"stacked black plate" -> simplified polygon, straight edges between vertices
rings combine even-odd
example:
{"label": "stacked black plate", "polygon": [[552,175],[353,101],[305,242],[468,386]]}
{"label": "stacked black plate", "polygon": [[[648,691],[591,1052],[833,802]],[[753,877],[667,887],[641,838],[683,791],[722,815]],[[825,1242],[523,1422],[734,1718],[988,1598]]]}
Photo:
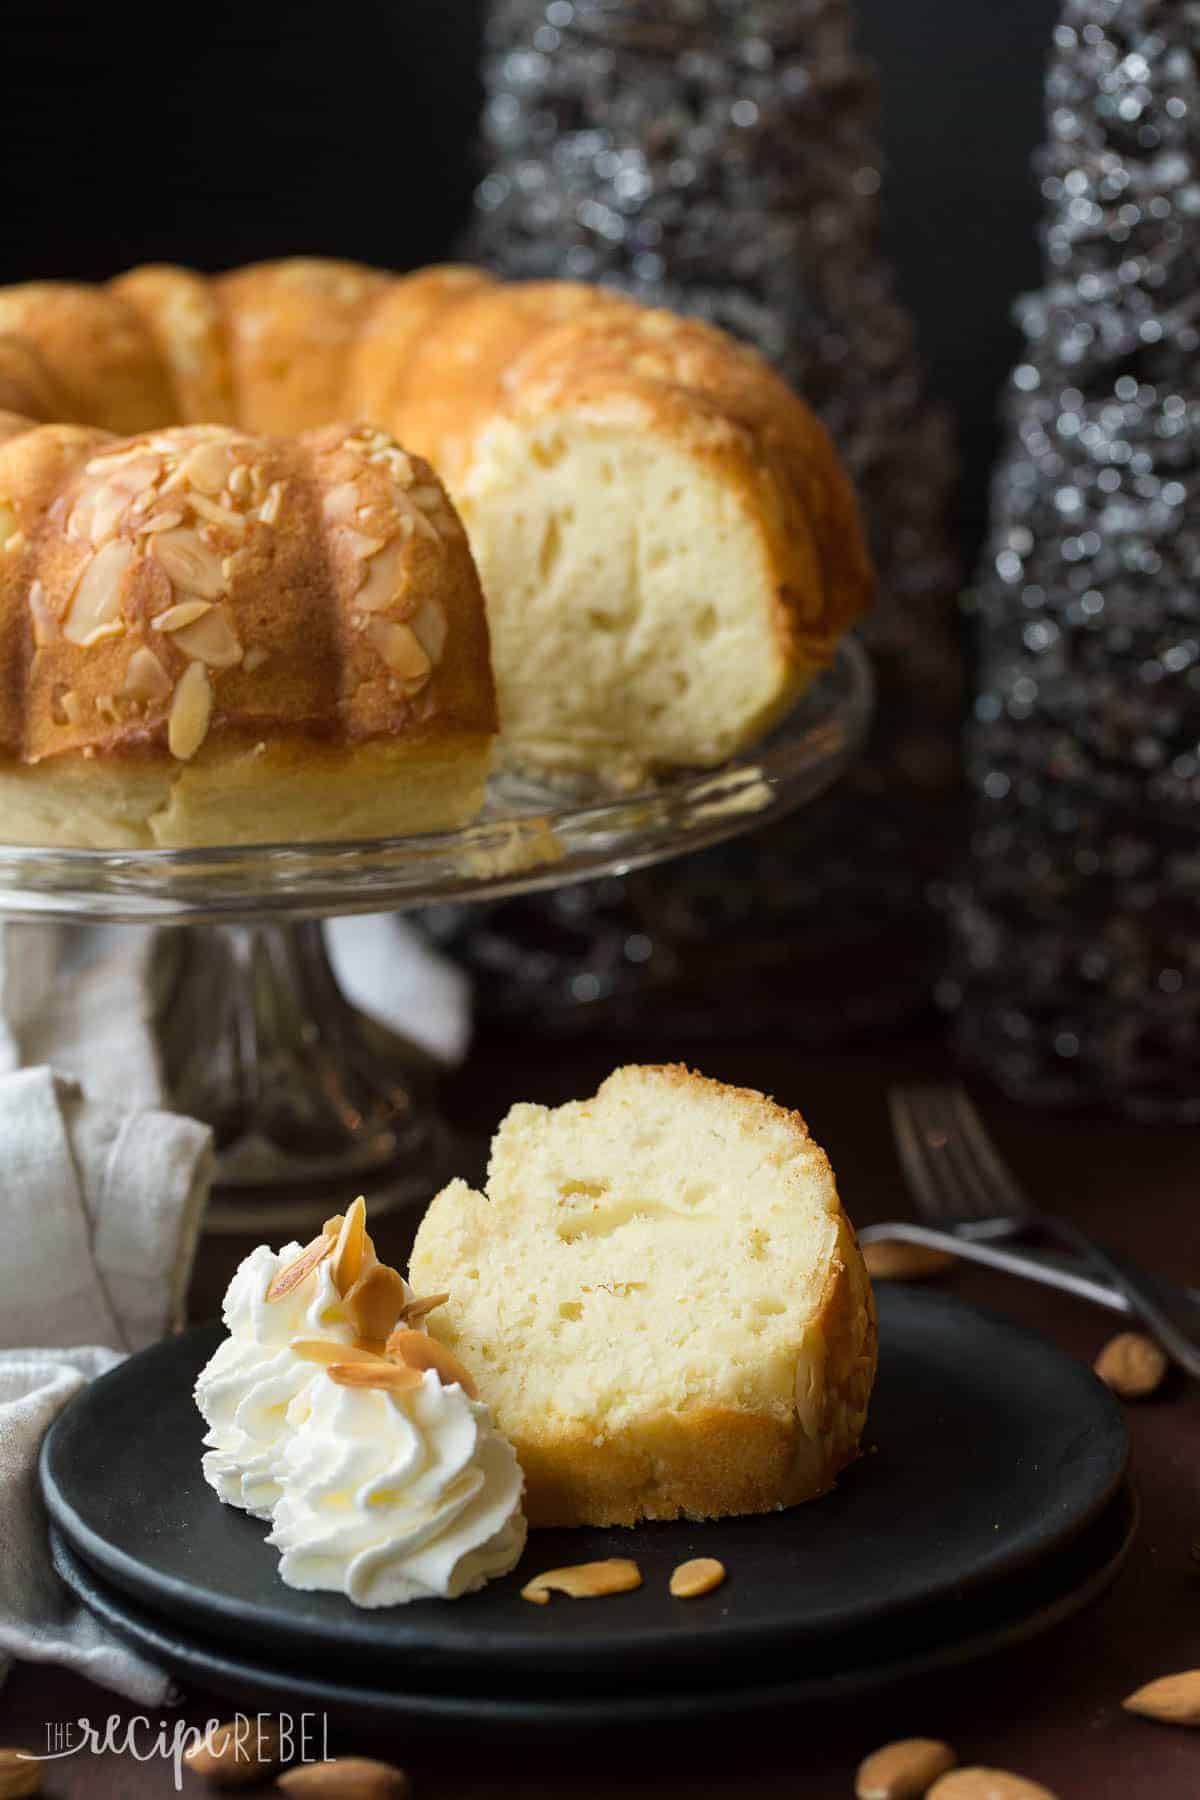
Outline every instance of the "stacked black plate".
{"label": "stacked black plate", "polygon": [[[182,1679],[225,1693],[436,1728],[470,1721],[474,1731],[646,1724],[727,1715],[843,1696],[977,1657],[1043,1631],[1094,1599],[1114,1579],[1135,1532],[1136,1508],[1127,1477],[1128,1439],[1120,1409],[1091,1373],[1032,1334],[940,1295],[886,1288],[880,1296],[881,1364],[863,1458],[830,1496],[810,1506],[751,1519],[534,1533],[519,1569],[474,1597],[364,1612],[335,1595],[297,1593],[280,1584],[263,1525],[219,1503],[200,1477],[201,1425],[190,1395],[197,1372],[220,1339],[217,1328],[196,1329],[136,1356],[83,1391],[58,1420],[44,1444],[41,1475],[61,1578],[103,1623]],[[520,1586],[540,1569],[615,1555],[635,1556],[646,1579],[639,1591],[586,1604],[557,1597],[542,1609],[520,1599]],[[675,1564],[698,1554],[721,1558],[729,1574],[724,1586],[690,1603],[671,1599],[666,1582]]]}

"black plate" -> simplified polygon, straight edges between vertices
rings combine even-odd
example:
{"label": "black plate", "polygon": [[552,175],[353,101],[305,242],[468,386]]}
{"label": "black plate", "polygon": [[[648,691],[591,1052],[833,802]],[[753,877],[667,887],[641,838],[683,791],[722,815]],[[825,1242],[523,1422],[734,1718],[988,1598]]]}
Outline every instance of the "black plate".
{"label": "black plate", "polygon": [[1127,1482],[1100,1516],[1056,1555],[1008,1583],[827,1641],[821,1653],[782,1661],[775,1654],[739,1663],[737,1683],[728,1680],[728,1666],[713,1680],[648,1692],[641,1667],[626,1673],[624,1688],[597,1691],[543,1677],[516,1687],[458,1692],[396,1684],[380,1687],[366,1678],[330,1679],[323,1657],[314,1666],[246,1661],[236,1650],[180,1633],[175,1624],[140,1609],[108,1587],[51,1531],[55,1565],[68,1587],[103,1624],[183,1682],[197,1682],[236,1699],[243,1709],[255,1698],[266,1707],[324,1709],[346,1719],[434,1734],[470,1726],[473,1735],[498,1736],[562,1733],[573,1739],[580,1732],[720,1724],[730,1718],[845,1700],[910,1679],[953,1668],[1023,1643],[1064,1621],[1101,1596],[1117,1575],[1135,1535],[1138,1513],[1135,1492]]}
{"label": "black plate", "polygon": [[[112,1587],[143,1608],[216,1640],[253,1641],[291,1661],[320,1647],[328,1667],[353,1662],[405,1669],[405,1678],[464,1683],[476,1675],[525,1671],[595,1681],[620,1676],[631,1658],[666,1685],[679,1674],[786,1645],[791,1650],[1011,1577],[1058,1551],[1109,1503],[1127,1466],[1128,1440],[1121,1410],[1093,1374],[1034,1335],[943,1296],[887,1288],[881,1297],[881,1367],[862,1459],[821,1502],[767,1516],[619,1529],[536,1532],[516,1573],[453,1605],[430,1601],[382,1611],[359,1611],[337,1595],[298,1593],[280,1584],[263,1525],[218,1502],[200,1476],[201,1423],[190,1398],[195,1375],[219,1339],[217,1328],[196,1329],[131,1359],[81,1392],[48,1434],[42,1458],[42,1486],[53,1520],[74,1551]],[[520,1584],[539,1569],[614,1555],[636,1556],[646,1579],[642,1589],[593,1607],[558,1601],[541,1610],[519,1599]],[[676,1562],[701,1553],[721,1557],[731,1574],[724,1588],[685,1606],[669,1598],[666,1579]]]}

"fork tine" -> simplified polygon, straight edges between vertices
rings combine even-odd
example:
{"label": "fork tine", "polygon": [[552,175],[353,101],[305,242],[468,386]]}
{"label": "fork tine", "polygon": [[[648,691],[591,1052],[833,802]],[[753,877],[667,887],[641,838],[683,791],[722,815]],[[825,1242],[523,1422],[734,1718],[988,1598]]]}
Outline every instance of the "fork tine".
{"label": "fork tine", "polygon": [[944,1185],[951,1195],[950,1207],[958,1220],[975,1223],[995,1219],[997,1206],[963,1137],[949,1102],[949,1091],[946,1087],[928,1086],[919,1090],[917,1116],[931,1146],[931,1154],[936,1154],[943,1171]]}
{"label": "fork tine", "polygon": [[927,1216],[960,1222],[979,1223],[995,1219],[1004,1210],[964,1137],[951,1103],[951,1090],[944,1087],[914,1085],[899,1090],[897,1104],[907,1120],[912,1159],[919,1158],[927,1177],[917,1192]]}
{"label": "fork tine", "polygon": [[939,1140],[942,1134],[936,1125],[930,1126],[924,1114],[921,1088],[899,1087],[889,1091],[888,1100],[895,1139],[903,1168],[920,1210],[928,1218],[948,1220],[963,1217],[963,1199],[957,1192]]}
{"label": "fork tine", "polygon": [[993,1211],[1015,1217],[1030,1215],[1032,1209],[1010,1168],[1004,1161],[987,1131],[975,1106],[963,1087],[958,1085],[948,1091],[948,1103],[962,1134],[962,1140],[969,1148],[995,1200]]}

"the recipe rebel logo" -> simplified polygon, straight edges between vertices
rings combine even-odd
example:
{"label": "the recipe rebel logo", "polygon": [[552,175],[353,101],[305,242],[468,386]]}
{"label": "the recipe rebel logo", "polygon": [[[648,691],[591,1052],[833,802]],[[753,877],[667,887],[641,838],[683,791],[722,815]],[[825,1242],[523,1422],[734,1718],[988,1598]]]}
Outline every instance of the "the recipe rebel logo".
{"label": "the recipe rebel logo", "polygon": [[261,1764],[264,1778],[284,1762],[292,1765],[329,1761],[328,1715],[314,1712],[235,1714],[222,1720],[210,1719],[202,1726],[139,1715],[126,1718],[114,1713],[98,1725],[85,1717],[45,1724],[46,1748],[42,1753],[18,1753],[21,1759],[44,1764],[83,1754],[127,1756],[138,1762],[160,1761],[170,1764],[175,1791],[182,1791],[182,1772],[188,1758],[206,1744],[220,1743],[222,1760],[247,1765]]}

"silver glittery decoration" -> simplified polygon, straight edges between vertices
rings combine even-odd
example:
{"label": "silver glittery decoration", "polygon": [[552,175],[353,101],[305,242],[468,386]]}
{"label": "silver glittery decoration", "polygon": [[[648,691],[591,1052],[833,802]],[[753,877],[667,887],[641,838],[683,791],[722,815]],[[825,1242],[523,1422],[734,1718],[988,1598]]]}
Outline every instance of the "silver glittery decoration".
{"label": "silver glittery decoration", "polygon": [[[495,0],[488,22],[484,135],[488,159],[467,252],[514,277],[566,276],[614,284],[642,299],[703,315],[762,348],[824,417],[859,486],[883,588],[867,632],[880,682],[880,713],[874,744],[857,773],[802,819],[653,873],[443,921],[485,980],[482,1001],[495,1012],[534,1010],[557,1026],[682,1033],[751,1028],[821,1036],[909,1006],[926,992],[938,951],[923,893],[948,849],[947,798],[956,785],[957,671],[952,621],[955,574],[941,522],[952,466],[943,422],[925,400],[912,334],[876,245],[880,172],[873,73],[854,48],[849,0]],[[806,1007],[792,1004],[791,976],[805,980]],[[662,990],[662,1004],[640,1005],[647,990]]]}
{"label": "silver glittery decoration", "polygon": [[1048,1099],[1101,1098],[1140,1112],[1200,1117],[1200,313],[1200,5],[1181,0],[1068,0],[1055,34],[1046,84],[1049,142],[1037,162],[1045,204],[1043,289],[1019,304],[1027,347],[1009,385],[1010,443],[995,480],[990,536],[974,602],[980,641],[980,685],[970,737],[970,778],[978,801],[970,876],[955,893],[958,961],[945,990],[963,1049],[1014,1093]]}

